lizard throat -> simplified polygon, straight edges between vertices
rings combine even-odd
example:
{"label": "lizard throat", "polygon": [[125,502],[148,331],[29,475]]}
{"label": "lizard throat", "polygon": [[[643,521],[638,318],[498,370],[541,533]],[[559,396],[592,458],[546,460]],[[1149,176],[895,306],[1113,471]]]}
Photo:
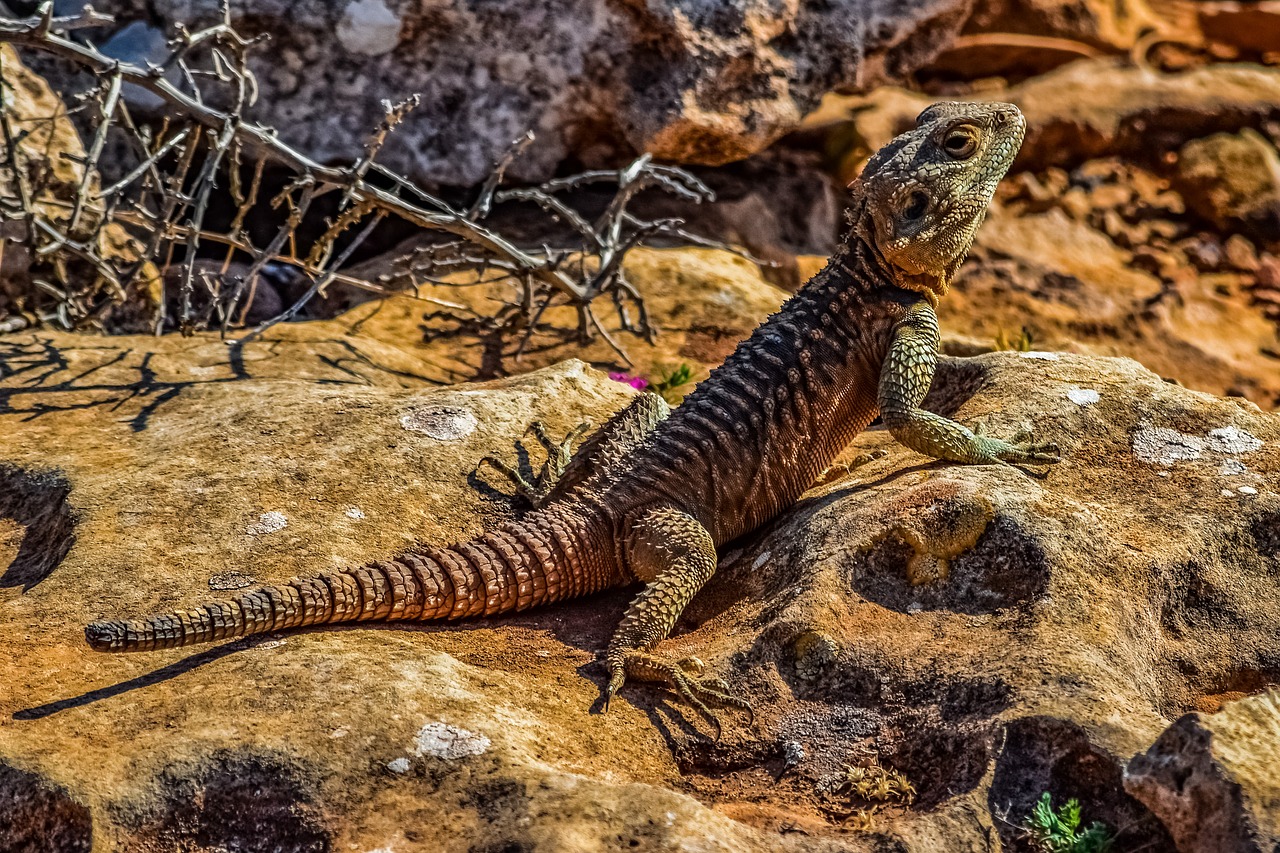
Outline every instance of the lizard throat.
{"label": "lizard throat", "polygon": [[904,273],[895,283],[905,289],[920,293],[930,304],[932,308],[937,308],[942,297],[946,295],[950,285],[949,276],[933,276],[925,274],[917,275],[908,275]]}

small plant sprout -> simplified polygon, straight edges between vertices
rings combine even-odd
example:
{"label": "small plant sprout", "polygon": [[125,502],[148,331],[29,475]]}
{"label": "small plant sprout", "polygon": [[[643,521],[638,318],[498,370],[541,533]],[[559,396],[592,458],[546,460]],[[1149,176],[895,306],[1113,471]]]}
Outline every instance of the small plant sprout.
{"label": "small plant sprout", "polygon": [[846,779],[837,792],[850,796],[856,796],[868,801],[881,803],[894,802],[909,805],[916,799],[916,790],[903,774],[896,770],[884,768],[876,762],[868,766],[851,766],[846,768]]}
{"label": "small plant sprout", "polygon": [[994,340],[994,348],[999,351],[1007,351],[1028,352],[1033,349],[1034,337],[1032,333],[1025,325],[1017,335],[1010,335],[1003,329],[999,330]]}
{"label": "small plant sprout", "polygon": [[678,404],[688,391],[681,389],[692,381],[693,369],[688,363],[681,363],[679,366],[669,371],[659,380],[653,383],[650,389],[661,396],[672,405]]}
{"label": "small plant sprout", "polygon": [[1080,832],[1081,808],[1077,799],[1071,799],[1055,811],[1050,792],[1044,792],[1023,824],[1036,850],[1045,853],[1108,853],[1112,848],[1113,836],[1104,824],[1096,821]]}

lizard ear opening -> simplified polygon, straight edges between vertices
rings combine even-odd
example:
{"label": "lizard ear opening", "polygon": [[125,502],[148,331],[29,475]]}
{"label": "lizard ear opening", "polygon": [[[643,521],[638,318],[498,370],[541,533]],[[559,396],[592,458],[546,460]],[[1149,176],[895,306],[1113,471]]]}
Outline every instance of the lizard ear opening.
{"label": "lizard ear opening", "polygon": [[928,195],[924,191],[916,190],[909,195],[907,202],[902,211],[902,215],[905,220],[911,222],[915,222],[921,219],[928,210],[930,200]]}

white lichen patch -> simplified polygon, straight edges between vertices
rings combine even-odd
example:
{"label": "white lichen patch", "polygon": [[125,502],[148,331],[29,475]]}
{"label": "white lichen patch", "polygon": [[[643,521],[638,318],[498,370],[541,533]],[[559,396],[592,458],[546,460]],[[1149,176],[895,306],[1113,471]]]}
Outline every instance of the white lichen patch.
{"label": "white lichen patch", "polygon": [[1241,486],[1236,489],[1240,494],[1248,496],[1253,496],[1258,494],[1258,490],[1251,486]]}
{"label": "white lichen patch", "polygon": [[1067,398],[1073,403],[1080,406],[1088,406],[1099,402],[1100,398],[1100,394],[1096,390],[1072,387],[1067,392]]}
{"label": "white lichen patch", "polygon": [[387,763],[387,769],[393,773],[398,774],[402,774],[406,773],[410,770],[411,766],[410,760],[404,757],[399,757]]}
{"label": "white lichen patch", "polygon": [[1263,444],[1261,440],[1249,433],[1234,426],[1229,426],[1211,430],[1208,434],[1208,444],[1210,448],[1218,452],[1236,454],[1253,452],[1261,448]]}
{"label": "white lichen patch", "polygon": [[401,20],[382,0],[355,0],[346,6],[336,29],[336,34],[339,41],[348,51],[367,56],[378,56],[391,52],[399,43]]}
{"label": "white lichen patch", "polygon": [[1177,462],[1200,459],[1205,449],[1205,441],[1197,436],[1182,433],[1171,428],[1145,426],[1132,433],[1131,446],[1134,453],[1140,460],[1156,464],[1171,465]]}
{"label": "white lichen patch", "polygon": [[1038,351],[1019,352],[1019,354],[1022,358],[1051,361],[1056,361],[1060,359],[1060,355],[1054,352]]}
{"label": "white lichen patch", "polygon": [[441,722],[431,722],[423,726],[416,734],[414,752],[418,757],[429,756],[449,760],[455,760],[464,757],[483,754],[491,745],[490,738]]}
{"label": "white lichen patch", "polygon": [[1223,460],[1219,468],[1219,474],[1223,476],[1236,476],[1246,474],[1249,470],[1239,459],[1228,458]]}
{"label": "white lichen patch", "polygon": [[438,405],[407,412],[401,416],[400,423],[404,429],[422,433],[439,441],[450,441],[462,439],[474,432],[478,425],[477,417],[469,410],[460,406]]}
{"label": "white lichen patch", "polygon": [[344,511],[345,516],[351,519],[358,520],[363,519],[366,517],[364,513],[360,508],[353,506],[348,506]]}
{"label": "white lichen patch", "polygon": [[288,523],[287,517],[279,511],[269,511],[261,514],[258,520],[246,527],[246,532],[250,535],[262,535],[276,532],[285,528]]}

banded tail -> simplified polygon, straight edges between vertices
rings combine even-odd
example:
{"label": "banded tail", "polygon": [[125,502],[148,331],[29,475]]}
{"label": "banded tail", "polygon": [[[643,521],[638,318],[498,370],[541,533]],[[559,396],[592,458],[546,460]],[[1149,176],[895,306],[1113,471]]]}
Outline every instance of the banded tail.
{"label": "banded tail", "polygon": [[283,585],[261,587],[191,609],[132,620],[95,621],[85,628],[86,639],[93,650],[114,652],[149,651],[314,625],[374,621],[452,619],[517,611],[594,592],[625,580],[615,566],[602,518],[589,521],[585,506],[578,513],[550,507],[461,544],[412,550],[394,559],[293,580]]}

